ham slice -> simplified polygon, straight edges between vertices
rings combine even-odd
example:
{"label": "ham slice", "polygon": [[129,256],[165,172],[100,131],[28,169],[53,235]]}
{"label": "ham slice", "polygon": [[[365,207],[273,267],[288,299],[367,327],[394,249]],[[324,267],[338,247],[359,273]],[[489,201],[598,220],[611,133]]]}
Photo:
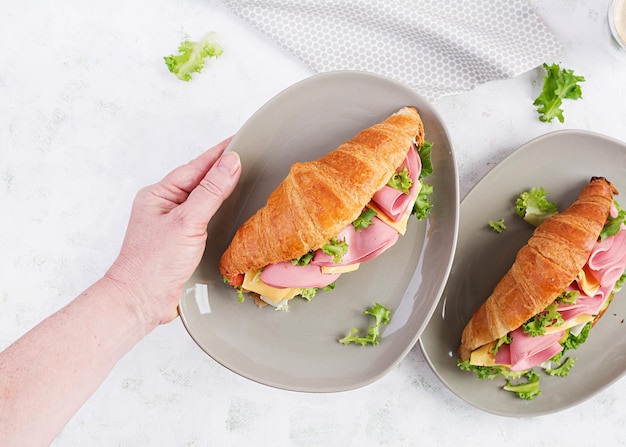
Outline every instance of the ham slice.
{"label": "ham slice", "polygon": [[563,335],[563,331],[561,331],[537,337],[533,337],[525,333],[521,327],[510,333],[513,342],[509,345],[510,353],[510,362],[512,371],[523,371],[538,365],[550,359],[560,352],[563,348],[558,341]]}
{"label": "ham slice", "polygon": [[341,274],[332,274],[322,273],[320,266],[311,264],[303,266],[293,264],[289,261],[285,261],[265,267],[260,277],[263,282],[270,286],[278,288],[319,288],[327,286],[336,280]]}
{"label": "ham slice", "polygon": [[395,244],[399,236],[398,232],[376,217],[374,217],[371,224],[357,233],[352,224],[348,225],[345,229],[341,231],[337,237],[338,241],[345,241],[349,247],[347,252],[338,263],[334,262],[333,257],[325,253],[320,249],[317,250],[311,264],[319,266],[339,266],[350,265],[367,261],[372,259],[379,255],[390,247]]}
{"label": "ham slice", "polygon": [[498,350],[495,357],[495,363],[498,365],[511,365],[510,346],[509,344],[502,344],[498,349]]}
{"label": "ham slice", "polygon": [[372,200],[388,217],[395,221],[403,217],[408,207],[412,205],[419,191],[419,175],[421,171],[421,161],[417,153],[416,149],[412,147],[408,152],[405,160],[401,166],[396,171],[401,172],[405,166],[408,169],[409,175],[413,182],[408,194],[402,192],[386,185],[375,193]]}
{"label": "ham slice", "polygon": [[623,227],[616,235],[604,239],[596,244],[589,258],[588,265],[592,274],[600,283],[602,287],[610,286],[612,287],[622,274],[626,265],[626,232]]}
{"label": "ham slice", "polygon": [[589,315],[593,316],[598,314],[603,307],[605,302],[605,299],[610,294],[610,290],[604,298],[603,293],[594,297],[589,297],[582,294],[578,296],[575,304],[563,304],[558,307],[558,311],[562,316],[563,320],[566,322],[580,315]]}
{"label": "ham slice", "polygon": [[[595,316],[601,311],[613,290],[616,282],[621,276],[626,268],[626,228],[624,226],[617,234],[596,243],[592,251],[587,265],[589,273],[595,277],[600,283],[600,287],[594,296],[590,297],[581,291],[579,296],[574,304],[561,304],[558,309],[565,321],[575,317],[581,314],[585,314]],[[571,288],[579,288],[577,282],[574,282]]]}

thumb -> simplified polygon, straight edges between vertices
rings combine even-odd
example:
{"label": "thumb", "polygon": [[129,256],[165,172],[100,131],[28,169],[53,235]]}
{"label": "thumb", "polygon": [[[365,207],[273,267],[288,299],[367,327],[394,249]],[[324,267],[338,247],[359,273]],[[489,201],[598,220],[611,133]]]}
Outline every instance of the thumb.
{"label": "thumb", "polygon": [[234,152],[228,152],[223,154],[219,160],[211,168],[196,187],[191,192],[183,205],[188,211],[194,215],[194,220],[202,226],[206,226],[211,218],[217,211],[221,205],[230,195],[234,189],[239,179],[241,172],[241,163],[238,154]]}

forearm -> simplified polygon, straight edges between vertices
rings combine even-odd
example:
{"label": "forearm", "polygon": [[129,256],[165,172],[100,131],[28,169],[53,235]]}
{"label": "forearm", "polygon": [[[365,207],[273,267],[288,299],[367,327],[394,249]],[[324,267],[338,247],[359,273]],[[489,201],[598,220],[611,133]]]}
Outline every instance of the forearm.
{"label": "forearm", "polygon": [[3,445],[47,445],[102,382],[120,358],[154,327],[156,323],[144,321],[141,313],[127,304],[133,300],[126,300],[121,290],[107,278],[97,282],[65,307],[45,320],[0,354],[0,431],[3,435]]}
{"label": "forearm", "polygon": [[3,446],[48,445],[79,408],[104,380],[118,360],[152,329],[177,317],[177,306],[183,285],[197,266],[206,247],[206,231],[209,220],[235,187],[241,172],[240,160],[236,153],[222,154],[230,140],[225,140],[188,163],[173,170],[160,183],[141,189],[135,198],[128,228],[120,254],[103,278],[88,289],[68,305],[41,323],[0,354],[0,442]]}

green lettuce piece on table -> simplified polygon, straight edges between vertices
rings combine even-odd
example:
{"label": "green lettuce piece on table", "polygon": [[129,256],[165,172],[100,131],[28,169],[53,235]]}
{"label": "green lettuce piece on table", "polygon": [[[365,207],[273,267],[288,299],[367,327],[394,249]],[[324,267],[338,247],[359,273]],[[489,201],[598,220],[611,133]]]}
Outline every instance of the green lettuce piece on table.
{"label": "green lettuce piece on table", "polygon": [[165,62],[170,72],[174,74],[181,80],[187,82],[192,79],[192,73],[200,73],[204,67],[206,59],[210,57],[216,58],[222,55],[223,49],[217,40],[217,34],[213,32],[209,32],[203,38],[198,41],[185,40],[179,45],[178,54],[174,54],[164,57]]}
{"label": "green lettuce piece on table", "polygon": [[558,64],[547,65],[544,62],[543,67],[548,71],[544,79],[543,88],[541,94],[534,100],[534,105],[538,107],[539,119],[543,122],[551,122],[555,117],[562,123],[564,122],[563,110],[561,108],[563,99],[578,99],[582,98],[582,90],[579,83],[585,81],[584,76],[575,76],[573,70],[562,69]]}

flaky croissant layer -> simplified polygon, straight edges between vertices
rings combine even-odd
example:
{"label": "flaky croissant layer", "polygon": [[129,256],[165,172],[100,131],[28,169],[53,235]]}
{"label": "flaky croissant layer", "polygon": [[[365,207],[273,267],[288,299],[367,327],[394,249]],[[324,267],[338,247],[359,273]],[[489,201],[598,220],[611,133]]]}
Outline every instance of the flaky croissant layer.
{"label": "flaky croissant layer", "polygon": [[591,251],[600,234],[610,212],[614,195],[619,193],[608,180],[598,177],[593,177],[588,185],[582,190],[577,199],[568,209],[553,216],[537,227],[526,245],[520,249],[512,266],[495,287],[493,292],[474,314],[464,329],[458,354],[461,361],[466,361],[473,350],[500,338],[519,327],[529,319],[543,310],[555,300],[576,277],[587,261]]}
{"label": "flaky croissant layer", "polygon": [[412,107],[404,107],[383,121],[362,131],[353,138],[317,160],[295,163],[291,166],[289,174],[269,196],[266,205],[255,213],[239,228],[220,261],[220,273],[227,278],[272,264],[293,259],[320,247],[358,217],[375,192],[385,185],[405,157],[414,142],[421,146],[424,140],[423,123],[417,110]]}

